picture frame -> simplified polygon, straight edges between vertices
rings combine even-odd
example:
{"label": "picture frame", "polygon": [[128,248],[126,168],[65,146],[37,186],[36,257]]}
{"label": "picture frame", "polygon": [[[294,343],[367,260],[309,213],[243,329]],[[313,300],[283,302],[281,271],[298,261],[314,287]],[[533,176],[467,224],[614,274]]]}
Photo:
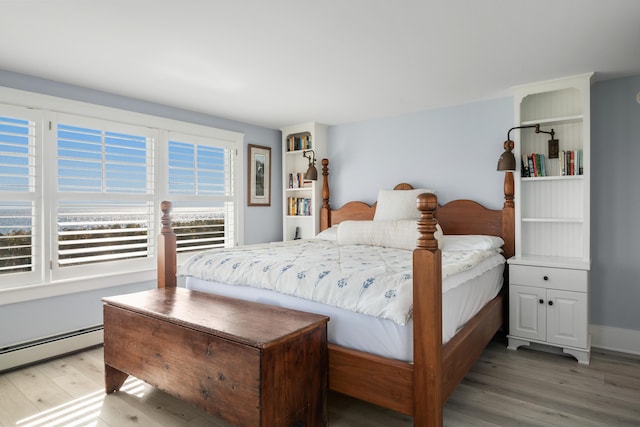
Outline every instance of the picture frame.
{"label": "picture frame", "polygon": [[270,206],[271,202],[271,147],[248,144],[248,206]]}

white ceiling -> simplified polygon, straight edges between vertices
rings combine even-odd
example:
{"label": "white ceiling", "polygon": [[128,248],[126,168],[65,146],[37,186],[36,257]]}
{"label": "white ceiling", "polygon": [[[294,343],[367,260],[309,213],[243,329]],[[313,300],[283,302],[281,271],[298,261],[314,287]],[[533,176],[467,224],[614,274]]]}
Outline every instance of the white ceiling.
{"label": "white ceiling", "polygon": [[640,74],[640,0],[627,0],[205,0],[0,0],[0,69],[30,75],[273,128],[310,121],[333,125],[455,105],[508,95],[511,86],[594,71],[598,80]]}

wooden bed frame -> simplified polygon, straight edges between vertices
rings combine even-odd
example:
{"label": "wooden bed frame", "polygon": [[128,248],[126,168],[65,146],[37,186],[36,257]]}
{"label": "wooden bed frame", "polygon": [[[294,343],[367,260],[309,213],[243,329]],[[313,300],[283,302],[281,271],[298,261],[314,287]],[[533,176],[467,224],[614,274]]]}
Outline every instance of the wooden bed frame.
{"label": "wooden bed frame", "polygon": [[[390,359],[329,343],[329,385],[332,390],[412,416],[415,426],[441,426],[443,422],[443,405],[500,327],[506,323],[507,287],[468,322],[446,345],[442,346],[442,285],[441,254],[433,234],[438,221],[445,234],[480,234],[500,236],[506,242],[503,248],[506,259],[512,256],[515,250],[514,194],[513,175],[507,171],[504,183],[505,204],[501,210],[490,210],[471,200],[456,200],[439,207],[435,194],[421,194],[416,202],[421,215],[417,223],[419,237],[413,255],[413,324],[414,358],[413,363]],[[329,202],[328,159],[322,159],[323,187],[322,191],[321,230],[346,220],[372,220],[375,212],[375,206],[359,202],[350,202],[338,209],[331,209]],[[163,227],[159,239],[158,270],[158,287],[176,287],[176,237],[171,228],[169,215],[171,203],[163,202]],[[401,184],[395,187],[399,190],[413,188],[408,184]]]}

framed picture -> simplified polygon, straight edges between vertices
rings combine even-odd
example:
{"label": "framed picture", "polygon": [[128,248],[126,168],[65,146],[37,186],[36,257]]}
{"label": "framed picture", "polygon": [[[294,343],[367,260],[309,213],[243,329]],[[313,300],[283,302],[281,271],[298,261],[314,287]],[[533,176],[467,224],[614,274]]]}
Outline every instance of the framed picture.
{"label": "framed picture", "polygon": [[267,147],[249,144],[248,149],[248,206],[270,206],[270,190],[271,184],[270,180],[271,174],[271,148]]}

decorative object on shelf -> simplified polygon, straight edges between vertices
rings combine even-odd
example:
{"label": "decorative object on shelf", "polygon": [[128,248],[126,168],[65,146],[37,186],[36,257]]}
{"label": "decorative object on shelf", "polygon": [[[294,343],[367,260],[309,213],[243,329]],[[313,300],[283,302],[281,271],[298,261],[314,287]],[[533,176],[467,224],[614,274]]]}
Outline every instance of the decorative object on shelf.
{"label": "decorative object on shelf", "polygon": [[[515,146],[514,142],[510,138],[510,132],[516,129],[531,128],[535,128],[535,133],[545,133],[551,135],[551,139],[549,141],[549,158],[558,158],[559,148],[559,141],[554,138],[555,134],[555,130],[547,131],[540,130],[540,124],[533,124],[531,125],[527,125],[512,127],[507,134],[507,139],[502,146],[505,150],[501,155],[498,161],[497,170],[500,171],[514,171],[516,168],[516,164],[515,157],[513,153],[513,150]],[[555,157],[551,157],[552,147],[553,145],[555,148]]]}
{"label": "decorative object on shelf", "polygon": [[263,146],[248,144],[248,206],[270,206],[271,164],[271,148]]}
{"label": "decorative object on shelf", "polygon": [[[303,152],[303,156],[309,160],[309,165],[304,177],[305,179],[310,180],[317,180],[318,173],[315,164],[316,161],[315,156],[315,152],[312,150],[307,150]],[[310,153],[310,155],[306,154]]]}

